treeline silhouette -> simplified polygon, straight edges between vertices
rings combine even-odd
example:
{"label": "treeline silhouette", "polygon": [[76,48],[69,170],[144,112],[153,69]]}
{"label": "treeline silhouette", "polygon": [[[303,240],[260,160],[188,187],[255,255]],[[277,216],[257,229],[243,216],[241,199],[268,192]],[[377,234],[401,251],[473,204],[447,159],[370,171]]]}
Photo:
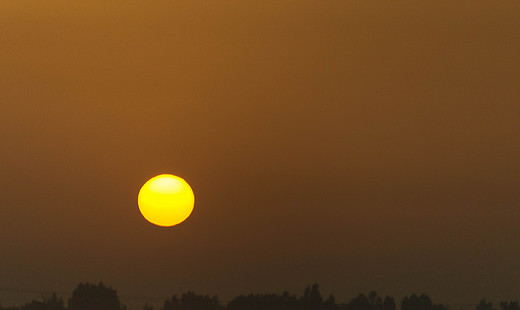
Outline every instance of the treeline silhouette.
{"label": "treeline silhouette", "polygon": [[[387,296],[383,298],[373,290],[366,295],[362,293],[346,303],[337,303],[333,294],[324,299],[319,290],[319,284],[314,284],[306,287],[302,296],[298,296],[287,292],[280,294],[259,294],[241,295],[234,298],[225,305],[216,296],[202,295],[189,291],[179,296],[175,295],[165,300],[162,307],[158,310],[450,310],[447,306],[440,304],[434,304],[428,295],[424,294],[418,295],[414,293],[401,299],[398,309],[393,297]],[[58,297],[56,293],[52,293],[50,297],[43,297],[41,301],[34,300],[21,306],[2,307],[0,303],[0,310],[128,310],[126,306],[121,303],[116,290],[102,283],[92,284],[87,282],[78,284],[68,301],[66,306],[62,298]],[[499,309],[494,308],[493,304],[483,299],[476,305],[475,310],[520,310],[519,302],[514,301],[500,302]],[[155,310],[151,305],[145,304],[141,310]]]}

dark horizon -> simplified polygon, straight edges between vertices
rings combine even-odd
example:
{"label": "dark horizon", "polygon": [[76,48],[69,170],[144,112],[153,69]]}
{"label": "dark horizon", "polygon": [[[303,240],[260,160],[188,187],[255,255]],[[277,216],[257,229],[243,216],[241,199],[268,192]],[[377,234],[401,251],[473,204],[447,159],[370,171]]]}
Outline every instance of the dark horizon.
{"label": "dark horizon", "polygon": [[[324,297],[317,283],[307,285],[301,295],[296,294],[286,291],[279,293],[252,293],[239,295],[227,301],[223,301],[216,295],[201,294],[193,291],[188,291],[181,294],[173,294],[166,298],[135,296],[126,296],[125,299],[134,299],[134,307],[137,303],[136,299],[144,301],[141,307],[134,309],[123,303],[116,289],[101,282],[96,284],[87,282],[78,284],[74,290],[68,294],[68,298],[59,296],[67,293],[42,292],[39,300],[35,299],[22,305],[15,305],[5,306],[0,300],[0,310],[87,310],[91,309],[104,310],[225,310],[399,310],[451,310],[469,308],[477,310],[495,310],[500,308],[494,306],[492,301],[484,297],[478,303],[461,305],[450,305],[434,302],[429,295],[424,293],[418,294],[413,292],[398,301],[392,296],[380,296],[374,289],[366,294],[360,293],[348,301],[337,301],[333,293]],[[501,310],[520,310],[519,301],[502,301],[498,303]],[[10,289],[1,288],[5,291]],[[19,292],[24,291],[12,289]]]}

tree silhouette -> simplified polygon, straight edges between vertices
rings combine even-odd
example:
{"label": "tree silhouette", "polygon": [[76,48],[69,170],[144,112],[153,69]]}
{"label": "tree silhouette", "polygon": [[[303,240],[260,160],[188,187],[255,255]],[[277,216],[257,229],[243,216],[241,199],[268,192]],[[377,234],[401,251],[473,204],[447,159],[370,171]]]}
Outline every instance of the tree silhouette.
{"label": "tree silhouette", "polygon": [[483,299],[482,299],[476,307],[476,310],[493,310],[493,306],[491,302],[487,302],[485,298]]}
{"label": "tree silhouette", "polygon": [[28,303],[23,306],[22,305],[22,310],[63,310],[65,309],[64,304],[62,299],[57,297],[58,296],[54,293],[48,298],[43,297],[43,302],[34,300],[30,303]]}
{"label": "tree silhouette", "polygon": [[401,302],[401,310],[448,310],[448,308],[441,304],[433,304],[432,301],[428,295],[422,294],[418,296],[414,293],[409,297],[405,297]]}
{"label": "tree silhouette", "polygon": [[238,296],[228,303],[227,310],[294,310],[301,309],[300,305],[301,301],[294,295],[291,295],[287,292],[283,292],[282,295],[272,294],[255,295],[251,294],[246,296],[242,295]]}
{"label": "tree silhouette", "polygon": [[394,298],[387,296],[384,300],[382,305],[382,309],[385,310],[396,310],[396,306]]}
{"label": "tree silhouette", "polygon": [[346,306],[347,310],[371,310],[371,305],[369,300],[367,296],[362,293],[360,293],[357,297],[353,298]]}
{"label": "tree silhouette", "polygon": [[175,295],[171,297],[173,298],[168,299],[164,302],[163,309],[164,310],[179,310],[180,308],[180,303],[176,295]]}
{"label": "tree silhouette", "polygon": [[376,303],[377,297],[378,297],[376,292],[374,291],[370,291],[372,292],[369,292],[368,296],[368,300],[371,305],[375,305]]}
{"label": "tree silhouette", "polygon": [[427,295],[423,294],[421,296],[417,296],[414,292],[410,297],[406,297],[402,300],[401,305],[401,310],[432,310],[432,301]]}
{"label": "tree silhouette", "polygon": [[320,308],[322,304],[323,300],[319,290],[319,284],[315,283],[311,286],[307,286],[305,289],[304,294],[302,298],[303,307],[306,309],[314,310]]}
{"label": "tree silhouette", "polygon": [[345,307],[348,310],[396,310],[395,300],[392,297],[386,296],[384,300],[375,291],[371,291],[367,296],[361,293],[357,297],[352,299]]}
{"label": "tree silhouette", "polygon": [[102,283],[96,284],[84,283],[80,283],[73,292],[68,304],[70,310],[121,310],[121,305],[116,290],[106,286]]}
{"label": "tree silhouette", "polygon": [[336,304],[335,297],[333,294],[330,294],[328,298],[323,302],[322,308],[326,309],[324,310],[329,310],[334,309],[336,308]]}
{"label": "tree silhouette", "polygon": [[189,291],[181,296],[181,305],[184,310],[218,310],[219,306],[219,302],[217,296],[210,297],[209,295],[198,295],[193,292]]}
{"label": "tree silhouette", "polygon": [[514,301],[507,302],[505,301],[500,303],[500,306],[502,310],[520,310],[518,302],[512,302]]}
{"label": "tree silhouette", "polygon": [[152,306],[147,303],[143,306],[142,310],[153,310],[153,306]]}
{"label": "tree silhouette", "polygon": [[188,291],[182,295],[180,301],[175,294],[171,299],[167,299],[164,304],[163,309],[166,310],[218,310],[220,306],[217,296],[211,297],[207,295],[199,295],[191,291]]}

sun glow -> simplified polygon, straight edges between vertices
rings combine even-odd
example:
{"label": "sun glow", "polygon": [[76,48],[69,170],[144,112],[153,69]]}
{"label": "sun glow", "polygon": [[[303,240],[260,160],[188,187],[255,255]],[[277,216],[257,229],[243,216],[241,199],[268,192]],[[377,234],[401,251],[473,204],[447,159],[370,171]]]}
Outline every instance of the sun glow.
{"label": "sun glow", "polygon": [[189,217],[192,212],[194,205],[194,194],[191,188],[187,182],[181,178],[170,174],[163,174],[152,178],[143,185],[138,195],[138,203],[139,209],[144,218],[155,225],[167,227],[176,225],[182,222]]}

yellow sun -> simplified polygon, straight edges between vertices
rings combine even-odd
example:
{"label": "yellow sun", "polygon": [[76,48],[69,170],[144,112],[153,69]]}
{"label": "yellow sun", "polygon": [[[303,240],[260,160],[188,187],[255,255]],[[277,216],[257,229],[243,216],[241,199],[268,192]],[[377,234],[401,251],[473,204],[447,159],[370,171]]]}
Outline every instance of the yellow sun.
{"label": "yellow sun", "polygon": [[139,209],[144,218],[155,225],[167,227],[176,225],[182,222],[189,217],[192,212],[194,204],[194,195],[192,189],[186,181],[179,177],[169,174],[163,174],[152,178],[143,185],[138,195],[138,203]]}

